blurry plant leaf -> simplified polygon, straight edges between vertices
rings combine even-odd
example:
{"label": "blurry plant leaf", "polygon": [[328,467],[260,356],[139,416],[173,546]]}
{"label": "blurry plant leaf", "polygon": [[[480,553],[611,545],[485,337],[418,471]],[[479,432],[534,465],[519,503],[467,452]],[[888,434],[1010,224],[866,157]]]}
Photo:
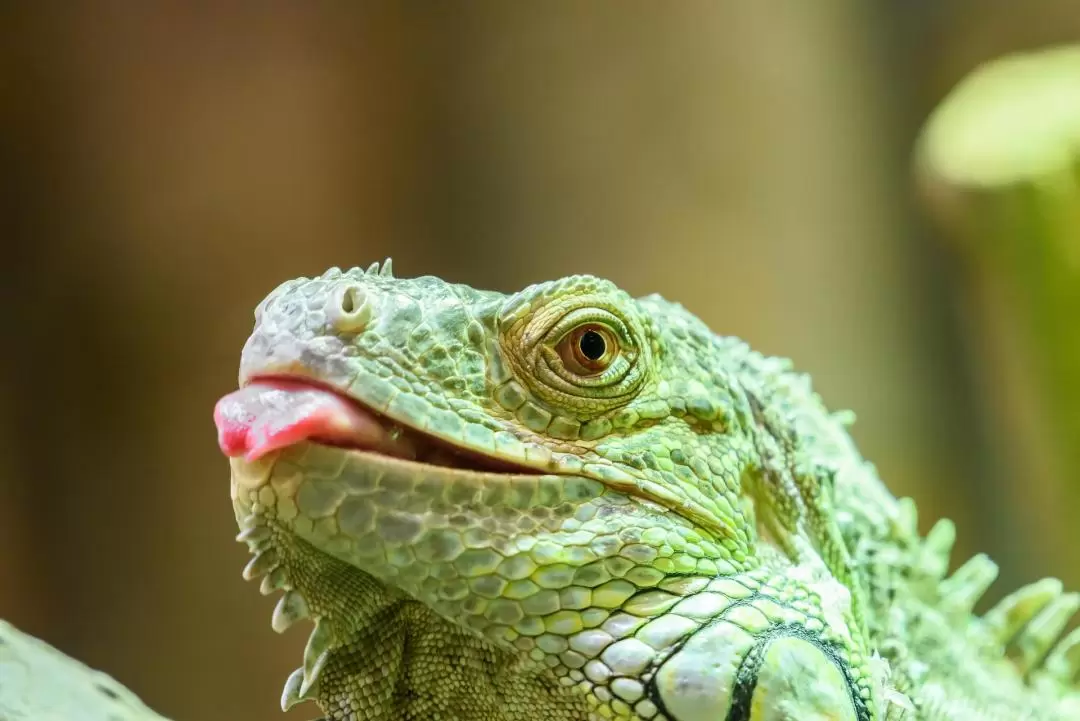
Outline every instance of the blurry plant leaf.
{"label": "blurry plant leaf", "polygon": [[974,187],[1000,187],[1027,180],[1038,182],[1072,170],[1080,153],[1080,46],[1068,46],[1036,52],[1009,56],[984,65],[973,72],[958,85],[933,113],[923,133],[920,159],[947,182]]}
{"label": "blurry plant leaf", "polygon": [[[979,67],[957,85],[932,114],[922,132],[915,154],[918,177],[930,210],[960,244],[960,251],[982,285],[993,289],[995,311],[984,315],[990,324],[1009,327],[989,330],[1025,346],[1017,352],[1031,359],[1023,389],[1037,395],[1042,429],[1028,434],[1038,438],[1038,453],[1056,455],[1047,465],[1056,469],[1048,497],[1071,494],[1071,511],[1080,509],[1080,328],[1080,46],[1062,46],[1000,58]],[[979,360],[999,370],[1009,362],[991,358]],[[1022,443],[1018,438],[1005,438],[1005,442]],[[1057,516],[1067,509],[1050,509]],[[1030,483],[1039,479],[1016,479]]]}

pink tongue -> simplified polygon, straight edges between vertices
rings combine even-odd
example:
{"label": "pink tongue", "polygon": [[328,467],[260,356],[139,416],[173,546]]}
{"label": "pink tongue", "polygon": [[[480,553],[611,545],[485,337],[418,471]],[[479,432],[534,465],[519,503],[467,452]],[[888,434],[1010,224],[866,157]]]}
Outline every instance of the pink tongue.
{"label": "pink tongue", "polygon": [[243,456],[247,461],[254,461],[275,450],[309,439],[327,443],[371,449],[401,455],[385,428],[370,414],[357,405],[330,391],[295,381],[276,380],[253,383],[220,399],[215,407],[214,418],[218,431],[218,440],[221,450],[229,457]]}

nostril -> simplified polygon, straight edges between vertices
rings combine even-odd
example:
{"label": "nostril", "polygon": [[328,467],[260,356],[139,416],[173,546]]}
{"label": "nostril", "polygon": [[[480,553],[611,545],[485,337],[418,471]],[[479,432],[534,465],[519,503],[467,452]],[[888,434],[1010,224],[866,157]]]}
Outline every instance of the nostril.
{"label": "nostril", "polygon": [[366,299],[360,289],[354,286],[347,287],[342,295],[342,301],[341,306],[344,313],[349,314],[353,313],[365,303]]}
{"label": "nostril", "polygon": [[350,284],[340,288],[332,295],[327,308],[329,318],[337,329],[344,332],[358,332],[366,326],[371,316],[371,306],[364,290],[360,285]]}

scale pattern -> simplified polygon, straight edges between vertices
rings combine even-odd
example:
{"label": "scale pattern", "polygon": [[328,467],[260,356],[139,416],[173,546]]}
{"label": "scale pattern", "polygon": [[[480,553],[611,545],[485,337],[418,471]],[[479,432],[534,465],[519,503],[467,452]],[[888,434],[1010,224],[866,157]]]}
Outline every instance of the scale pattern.
{"label": "scale pattern", "polygon": [[[657,296],[634,299],[606,280],[580,275],[535,285],[508,296],[430,278],[396,279],[387,263],[288,281],[263,300],[241,359],[240,382],[264,374],[300,374],[336,389],[395,422],[467,454],[505,461],[509,472],[432,465],[300,442],[255,462],[231,459],[233,504],[243,540],[255,554],[243,573],[282,595],[272,620],[276,631],[308,618],[314,623],[301,666],[286,682],[282,706],[313,699],[330,719],[448,719],[468,721],[644,719],[683,721],[1079,718],[1080,633],[1057,639],[1080,602],[1052,578],[1024,587],[981,618],[970,610],[997,573],[991,561],[978,555],[946,578],[954,528],[945,520],[920,537],[913,502],[891,496],[844,430],[850,415],[830,413],[788,361],[761,356],[737,339],[717,336],[688,311]],[[572,347],[589,330],[604,338],[599,361]]]}

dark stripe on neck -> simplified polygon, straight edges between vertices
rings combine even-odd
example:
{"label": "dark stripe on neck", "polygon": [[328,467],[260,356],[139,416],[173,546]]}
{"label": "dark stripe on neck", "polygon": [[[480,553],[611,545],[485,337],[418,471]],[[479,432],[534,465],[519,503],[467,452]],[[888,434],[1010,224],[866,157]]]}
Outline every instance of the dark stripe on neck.
{"label": "dark stripe on neck", "polygon": [[857,721],[871,721],[870,711],[865,702],[859,694],[849,668],[843,661],[834,645],[826,642],[800,625],[789,625],[787,626],[774,626],[760,635],[757,641],[740,665],[732,692],[732,703],[725,721],[750,721],[753,696],[755,691],[761,666],[771,643],[780,638],[795,637],[812,645],[822,652],[844,677],[851,702],[856,714]]}

